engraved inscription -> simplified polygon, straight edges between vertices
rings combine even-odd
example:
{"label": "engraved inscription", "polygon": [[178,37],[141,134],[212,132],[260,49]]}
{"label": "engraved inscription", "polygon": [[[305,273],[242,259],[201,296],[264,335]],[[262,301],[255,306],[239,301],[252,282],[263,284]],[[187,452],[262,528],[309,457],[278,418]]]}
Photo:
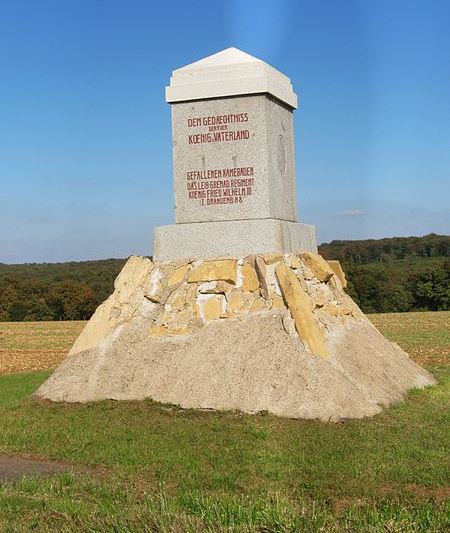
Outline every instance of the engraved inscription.
{"label": "engraved inscription", "polygon": [[[224,168],[205,168],[186,171],[186,192],[189,200],[199,201],[200,206],[235,204],[241,204],[245,198],[254,194],[255,184],[254,170],[253,166],[236,166],[236,157],[232,157],[235,166]],[[233,113],[191,117],[187,118],[187,145],[194,145],[206,143],[215,143],[231,141],[244,141],[250,138],[249,121],[249,112]],[[201,130],[190,133],[192,129]]]}

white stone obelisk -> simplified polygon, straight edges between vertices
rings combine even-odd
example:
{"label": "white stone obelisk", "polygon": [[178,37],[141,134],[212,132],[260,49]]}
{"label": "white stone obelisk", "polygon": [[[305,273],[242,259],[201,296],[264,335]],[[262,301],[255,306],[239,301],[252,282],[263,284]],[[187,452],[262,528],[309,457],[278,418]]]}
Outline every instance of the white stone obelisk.
{"label": "white stone obelisk", "polygon": [[297,105],[297,98],[287,77],[264,62],[234,48],[230,48],[174,71],[166,91],[166,99],[172,107],[173,166],[174,178],[175,224],[155,228],[154,260],[161,261],[217,257],[235,257],[261,253],[285,253],[305,251],[317,252],[314,227],[296,222],[295,162],[294,147],[293,112]]}

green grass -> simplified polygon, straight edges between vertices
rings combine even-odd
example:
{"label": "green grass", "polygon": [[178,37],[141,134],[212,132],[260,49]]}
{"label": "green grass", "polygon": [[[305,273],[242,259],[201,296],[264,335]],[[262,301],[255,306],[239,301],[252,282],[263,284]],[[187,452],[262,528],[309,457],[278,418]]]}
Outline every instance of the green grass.
{"label": "green grass", "polygon": [[437,386],[410,393],[407,399],[371,419],[329,424],[312,421],[282,419],[267,415],[250,416],[231,412],[227,413],[187,410],[151,402],[101,402],[84,405],[35,403],[28,398],[50,372],[23,373],[0,376],[0,453],[37,456],[90,466],[92,474],[66,474],[47,479],[24,479],[18,482],[0,485],[0,531],[134,531],[296,531],[443,532],[450,528],[449,514],[450,368],[444,364],[448,359],[448,335],[444,332],[449,314],[418,313],[402,315],[380,315],[371,317],[383,332],[403,345],[408,342],[416,348],[415,359],[432,352],[439,365],[432,368],[439,381]]}
{"label": "green grass", "polygon": [[18,374],[0,377],[0,453],[30,454],[88,465],[96,469],[93,476],[63,475],[53,479],[27,480],[0,488],[0,531],[20,531],[35,523],[37,530],[133,531],[152,530],[198,531],[243,530],[289,531],[444,531],[447,523],[446,504],[448,477],[449,408],[450,374],[447,367],[436,370],[441,384],[424,391],[413,391],[408,399],[372,419],[333,424],[282,419],[271,416],[248,416],[237,413],[219,413],[182,410],[149,402],[102,402],[86,405],[40,405],[23,399],[46,377],[46,373]]}

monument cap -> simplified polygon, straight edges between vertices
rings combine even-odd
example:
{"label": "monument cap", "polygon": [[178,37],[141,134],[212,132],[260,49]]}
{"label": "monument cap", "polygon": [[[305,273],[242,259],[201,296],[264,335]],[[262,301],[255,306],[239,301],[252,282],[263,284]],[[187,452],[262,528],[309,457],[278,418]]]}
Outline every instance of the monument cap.
{"label": "monument cap", "polygon": [[269,94],[294,109],[298,108],[297,96],[294,92],[289,78],[263,61],[252,56],[236,48],[231,47],[217,53],[173,71],[170,81],[170,85],[166,88],[166,101],[170,103],[253,94]]}

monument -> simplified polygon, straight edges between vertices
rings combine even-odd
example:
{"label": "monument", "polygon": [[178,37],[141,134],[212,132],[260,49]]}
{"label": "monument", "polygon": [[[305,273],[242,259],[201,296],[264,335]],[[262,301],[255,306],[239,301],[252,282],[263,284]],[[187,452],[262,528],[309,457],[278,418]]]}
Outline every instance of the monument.
{"label": "monument", "polygon": [[151,399],[188,408],[231,409],[252,413],[264,410],[279,416],[336,420],[375,415],[384,406],[401,399],[408,389],[434,384],[433,377],[409,359],[406,353],[379,333],[345,291],[346,277],[337,261],[326,261],[318,254],[313,227],[296,222],[293,112],[298,103],[288,78],[260,60],[233,48],[174,71],[165,96],[172,106],[175,224],[155,229],[154,258],[131,256],[115,281],[113,294],[99,306],[61,365],[38,390],[35,396],[55,401],[84,402],[105,399]]}
{"label": "monument", "polygon": [[288,78],[264,62],[234,48],[230,48],[202,60],[174,71],[165,97],[172,107],[173,164],[175,211],[175,225],[159,227],[155,229],[154,260],[161,261],[201,257],[236,256],[272,252],[283,253],[305,251],[317,252],[314,227],[296,222],[296,199],[293,112],[297,107],[297,98]]}

